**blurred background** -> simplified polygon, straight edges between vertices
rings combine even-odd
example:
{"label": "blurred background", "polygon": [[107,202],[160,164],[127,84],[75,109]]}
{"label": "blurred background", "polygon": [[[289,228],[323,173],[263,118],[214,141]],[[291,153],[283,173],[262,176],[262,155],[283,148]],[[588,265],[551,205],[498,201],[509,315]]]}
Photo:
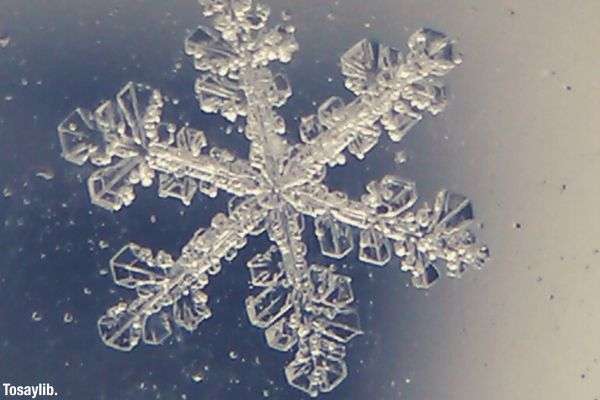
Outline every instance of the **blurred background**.
{"label": "blurred background", "polygon": [[[364,37],[403,49],[410,34],[423,26],[439,30],[457,39],[465,62],[447,77],[451,104],[440,116],[425,118],[401,144],[382,140],[365,160],[332,169],[327,179],[330,185],[359,197],[367,182],[391,172],[416,181],[421,198],[430,200],[441,187],[468,195],[483,225],[477,234],[491,248],[492,258],[483,271],[469,271],[462,280],[441,279],[430,291],[414,290],[395,262],[379,270],[356,261],[356,251],[340,262],[351,276],[365,333],[349,345],[348,377],[327,399],[491,400],[600,399],[600,137],[600,23],[600,2],[544,0],[372,0],[281,0],[269,2],[276,22],[284,11],[296,27],[300,50],[291,64],[284,66],[295,92],[282,113],[287,118],[291,140],[296,140],[297,117],[312,113],[317,105],[333,94],[349,99],[338,66],[340,54]],[[142,346],[127,354],[104,347],[97,334],[96,320],[110,304],[133,295],[113,286],[107,270],[109,258],[129,240],[176,254],[194,231],[226,206],[227,196],[198,198],[189,209],[173,199],[158,199],[154,188],[139,190],[133,206],[114,214],[91,205],[84,182],[93,168],[72,166],[62,159],[55,126],[76,106],[90,108],[111,97],[129,80],[148,83],[177,101],[178,118],[206,131],[210,143],[246,155],[247,143],[241,135],[226,134],[227,123],[218,116],[200,114],[193,93],[194,70],[183,52],[183,40],[203,20],[197,1],[2,0],[0,12],[0,381],[26,385],[51,382],[64,399],[170,399],[305,398],[286,383],[282,367],[293,357],[267,348],[262,331],[249,325],[242,302],[249,292],[245,261],[268,246],[264,238],[255,239],[211,281],[208,291],[214,316],[192,334],[178,332],[169,343],[159,347]],[[310,227],[306,233],[310,262],[325,262]],[[394,163],[399,151],[405,152],[407,162]]]}

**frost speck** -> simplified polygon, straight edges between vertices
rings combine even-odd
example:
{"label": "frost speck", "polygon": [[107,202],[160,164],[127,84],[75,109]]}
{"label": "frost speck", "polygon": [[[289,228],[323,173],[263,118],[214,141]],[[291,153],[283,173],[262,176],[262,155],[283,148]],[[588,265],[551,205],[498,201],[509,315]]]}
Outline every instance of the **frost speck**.
{"label": "frost speck", "polygon": [[402,164],[406,163],[408,161],[408,157],[405,151],[400,151],[394,154],[394,162],[399,165]]}
{"label": "frost speck", "polygon": [[192,379],[195,383],[199,383],[204,381],[205,380],[205,376],[204,371],[199,370],[201,371],[197,371],[192,375]]}
{"label": "frost speck", "polygon": [[40,322],[43,318],[42,314],[40,312],[36,311],[34,311],[31,316],[32,321],[36,322]]}
{"label": "frost speck", "polygon": [[55,174],[53,170],[49,168],[45,167],[47,168],[43,168],[35,173],[36,177],[43,178],[41,179],[47,180],[51,180],[54,178]]}
{"label": "frost speck", "polygon": [[65,324],[69,324],[74,321],[73,320],[74,318],[72,314],[68,312],[66,312],[63,316],[63,321]]}
{"label": "frost speck", "polygon": [[11,37],[7,35],[0,34],[0,48],[7,48],[11,41]]}

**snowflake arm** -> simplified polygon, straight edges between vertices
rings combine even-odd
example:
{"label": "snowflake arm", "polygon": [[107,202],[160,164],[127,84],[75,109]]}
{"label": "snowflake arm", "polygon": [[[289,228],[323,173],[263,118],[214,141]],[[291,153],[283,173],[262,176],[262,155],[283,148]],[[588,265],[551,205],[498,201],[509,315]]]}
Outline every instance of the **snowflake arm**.
{"label": "snowflake arm", "polygon": [[136,198],[133,189],[135,185],[150,186],[156,174],[159,173],[159,195],[176,197],[188,206],[197,190],[214,197],[219,188],[237,196],[257,193],[260,177],[246,161],[237,159],[226,150],[211,148],[208,154],[200,154],[207,144],[204,132],[184,126],[178,130],[174,124],[160,123],[164,101],[159,91],[142,85],[129,82],[118,92],[115,101],[105,101],[93,112],[79,108],[72,112],[58,127],[63,157],[74,164],[81,165],[88,161],[99,167],[88,178],[88,187],[92,203],[110,210],[117,210],[130,204]]}
{"label": "snowflake arm", "polygon": [[302,215],[292,208],[285,205],[271,211],[269,217],[268,233],[270,238],[277,246],[282,256],[282,263],[285,274],[291,285],[295,287],[300,288],[306,276],[307,268],[307,264],[305,258],[307,250],[306,246],[302,240],[302,233],[304,229],[304,219]]}
{"label": "snowflake arm", "polygon": [[[418,235],[418,228],[415,222],[409,219],[402,221],[396,218],[399,213],[412,207],[416,200],[416,193],[412,184],[396,177],[388,176],[383,181],[394,180],[398,187],[392,204],[382,199],[370,199],[367,194],[359,201],[351,199],[343,192],[331,191],[324,184],[311,184],[292,188],[285,192],[286,198],[295,208],[304,214],[320,220],[329,220],[363,230],[372,227],[380,231],[392,240],[407,234]],[[344,256],[348,253],[344,251],[332,257],[339,258]],[[381,182],[373,182],[367,187],[372,188]]]}
{"label": "snowflake arm", "polygon": [[398,50],[365,40],[360,41],[348,50],[341,58],[342,73],[346,76],[346,87],[358,97],[346,105],[339,97],[330,97],[319,108],[317,114],[301,118],[300,137],[305,144],[289,162],[288,174],[294,184],[310,181],[316,172],[327,164],[333,165],[345,162],[342,152],[346,149],[361,160],[378,142],[382,127],[393,141],[400,141],[416,123],[420,121],[425,110],[434,115],[442,111],[446,104],[446,95],[443,83],[439,80],[461,62],[453,49],[453,42],[443,34],[427,29],[422,29],[412,34],[408,42],[409,52],[405,59]]}
{"label": "snowflake arm", "polygon": [[284,104],[292,93],[286,77],[281,74],[274,75],[265,67],[272,61],[288,62],[297,48],[292,26],[278,26],[270,31],[264,27],[270,13],[268,7],[252,1],[223,2],[219,1],[203,1],[205,15],[211,17],[214,28],[200,26],[186,41],[186,52],[194,58],[195,67],[201,73],[195,84],[196,93],[202,110],[206,112],[217,112],[230,121],[235,121],[239,116],[247,117],[245,135],[251,142],[249,159],[251,164],[262,173],[266,179],[271,180],[280,175],[280,167],[289,150],[287,145],[280,135],[285,132],[285,122],[273,109]]}
{"label": "snowflake arm", "polygon": [[[196,181],[199,190],[211,197],[216,197],[218,188],[236,196],[256,195],[261,191],[261,177],[251,166],[247,161],[236,157],[226,150],[214,146],[209,150],[209,154],[196,154],[189,151],[181,150],[183,146],[152,146],[147,157],[149,166],[154,170],[161,173],[159,184],[159,196],[164,197],[171,195],[168,191],[161,189],[164,176],[165,187],[168,181],[178,182],[185,180],[192,183]],[[189,206],[189,200],[184,202]]]}
{"label": "snowflake arm", "polygon": [[[254,199],[246,199],[237,204],[227,216],[218,213],[212,220],[210,228],[198,230],[182,251],[182,255],[176,260],[161,250],[154,257],[150,250],[132,243],[122,248],[112,259],[110,264],[113,278],[117,285],[136,290],[138,297],[130,302],[122,301],[110,308],[98,321],[98,327],[101,338],[105,344],[118,350],[127,351],[133,349],[142,339],[145,344],[161,344],[172,334],[172,321],[189,331],[195,330],[200,322],[210,317],[211,313],[207,305],[208,297],[202,290],[208,282],[209,276],[220,272],[222,258],[232,259],[240,248],[245,246],[248,235],[255,234],[266,216],[265,211],[260,208]],[[169,314],[163,310],[172,305],[172,310]]]}
{"label": "snowflake arm", "polygon": [[330,192],[325,185],[313,185],[289,191],[287,199],[298,210],[315,218],[315,231],[324,255],[336,258],[344,258],[353,248],[353,237],[350,227],[360,229],[359,248],[359,257],[362,261],[377,265],[386,265],[394,253],[401,258],[401,269],[412,273],[414,286],[427,289],[439,277],[438,265],[445,265],[448,276],[459,277],[468,267],[479,268],[489,255],[486,246],[478,246],[468,228],[475,216],[469,199],[443,190],[437,196],[431,209],[427,204],[413,212],[417,197],[414,183],[392,176],[386,176],[379,181],[374,181],[367,185],[367,193],[358,201],[350,199],[342,192]]}
{"label": "snowflake arm", "polygon": [[358,315],[350,306],[354,299],[350,278],[335,272],[335,268],[316,265],[308,266],[305,259],[306,247],[302,241],[303,221],[302,215],[287,205],[271,211],[267,231],[276,245],[263,254],[258,255],[248,262],[252,282],[255,286],[264,288],[257,294],[249,296],[246,301],[247,312],[252,325],[265,329],[265,337],[270,347],[280,351],[289,351],[296,345],[295,358],[284,368],[289,384],[315,397],[320,393],[331,391],[344,380],[347,374],[347,367],[345,361],[345,344],[362,332]]}

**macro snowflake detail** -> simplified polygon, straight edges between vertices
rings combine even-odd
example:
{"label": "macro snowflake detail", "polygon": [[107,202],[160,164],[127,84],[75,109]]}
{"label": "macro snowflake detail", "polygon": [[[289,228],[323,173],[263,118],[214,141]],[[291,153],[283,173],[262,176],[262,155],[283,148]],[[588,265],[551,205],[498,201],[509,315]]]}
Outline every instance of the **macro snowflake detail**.
{"label": "macro snowflake detail", "polygon": [[185,50],[200,73],[194,87],[202,112],[218,113],[231,122],[244,118],[243,132],[250,143],[248,159],[242,159],[223,149],[208,146],[204,133],[187,125],[179,127],[163,120],[164,96],[155,88],[128,82],[113,100],[104,102],[92,112],[78,107],[58,126],[63,158],[80,166],[88,161],[98,167],[87,180],[92,204],[114,211],[133,203],[135,185],[149,186],[157,179],[159,197],[174,197],[189,206],[198,191],[214,198],[220,189],[233,195],[226,214],[215,214],[208,228],[199,228],[177,258],[130,243],[121,249],[109,262],[115,284],[135,290],[137,297],[130,302],[122,301],[109,309],[98,321],[99,334],[106,345],[127,352],[141,342],[160,345],[171,335],[174,325],[193,332],[211,313],[204,287],[220,271],[222,258],[231,261],[251,236],[266,232],[273,245],[264,253],[255,255],[247,264],[254,293],[245,300],[250,323],[265,330],[266,344],[279,351],[295,351],[294,357],[284,368],[289,384],[313,396],[333,390],[347,375],[346,344],[362,332],[358,314],[352,306],[354,299],[350,278],[336,271],[335,266],[308,264],[302,236],[305,216],[312,217],[322,254],[338,260],[353,251],[355,234],[358,230],[358,259],[382,267],[397,255],[402,271],[410,272],[415,288],[429,288],[439,276],[441,266],[450,277],[459,277],[469,267],[479,268],[488,256],[487,248],[478,245],[468,226],[474,217],[470,201],[464,196],[441,190],[431,205],[416,206],[417,196],[414,183],[392,175],[367,184],[366,193],[358,201],[331,190],[322,183],[329,167],[345,164],[345,151],[362,160],[385,131],[393,141],[401,140],[426,112],[435,115],[443,110],[447,100],[441,78],[461,62],[453,50],[453,42],[444,35],[425,28],[411,35],[405,57],[396,49],[361,40],[340,57],[346,87],[356,96],[349,104],[334,96],[319,106],[316,114],[299,119],[300,144],[289,144],[284,138],[286,124],[276,111],[293,93],[285,75],[273,73],[268,67],[273,61],[288,63],[297,49],[293,26],[266,27],[270,9],[252,0],[199,0],[205,14],[212,22],[212,27],[199,27],[185,42]]}

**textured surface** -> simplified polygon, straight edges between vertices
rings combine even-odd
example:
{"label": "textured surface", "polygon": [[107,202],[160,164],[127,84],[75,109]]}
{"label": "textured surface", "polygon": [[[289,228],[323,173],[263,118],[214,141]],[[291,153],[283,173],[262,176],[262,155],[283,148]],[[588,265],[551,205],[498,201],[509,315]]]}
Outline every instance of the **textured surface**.
{"label": "textured surface", "polygon": [[[600,195],[598,187],[598,82],[594,43],[598,42],[597,3],[580,1],[576,7],[556,2],[444,2],[361,2],[345,1],[338,5],[325,2],[307,12],[306,2],[283,5],[289,7],[302,53],[287,70],[297,96],[288,103],[290,109],[312,113],[311,101],[345,93],[337,78],[339,56],[351,45],[365,36],[390,44],[403,44],[415,30],[425,25],[457,36],[465,61],[448,79],[452,100],[446,113],[419,124],[406,150],[410,161],[398,167],[391,162],[398,147],[388,146],[367,172],[349,168],[328,178],[331,184],[359,196],[367,182],[390,172],[418,182],[421,195],[429,199],[437,188],[446,187],[469,195],[485,223],[483,237],[495,253],[486,273],[469,275],[459,282],[445,280],[426,295],[398,285],[399,273],[391,269],[373,272],[374,280],[368,280],[369,270],[353,266],[354,289],[366,327],[366,335],[355,342],[349,361],[366,379],[344,381],[331,398],[397,398],[468,399],[593,398],[598,395],[597,339],[598,225],[592,217]],[[286,356],[265,359],[264,338],[248,325],[241,305],[248,289],[233,269],[226,268],[210,286],[220,306],[232,311],[213,315],[214,328],[165,349],[146,348],[124,355],[105,349],[93,329],[105,306],[121,296],[109,293],[109,277],[98,274],[122,244],[134,238],[147,237],[146,245],[175,253],[196,228],[227,206],[209,201],[180,217],[184,205],[166,207],[153,191],[141,191],[139,200],[118,217],[89,207],[87,191],[72,168],[60,159],[55,127],[76,105],[91,105],[122,87],[132,77],[172,93],[183,93],[195,76],[180,47],[181,39],[200,21],[196,2],[133,2],[123,5],[63,1],[28,3],[8,1],[0,12],[0,21],[12,40],[1,50],[2,97],[13,96],[1,104],[2,163],[0,181],[13,195],[1,199],[3,260],[0,275],[1,292],[15,301],[0,304],[2,353],[1,376],[27,383],[42,375],[73,398],[120,398],[173,397],[183,394],[216,398],[261,397],[264,391],[276,399],[288,394],[285,381],[268,382],[280,373]],[[187,116],[221,147],[244,150],[244,139],[221,135],[208,119]],[[192,92],[179,98],[182,109],[195,109]],[[202,384],[189,379],[208,364]],[[239,256],[248,259],[263,248],[250,248]],[[52,171],[55,179],[47,181],[35,174]],[[63,323],[64,312],[73,314],[73,323]],[[234,342],[242,328],[246,334],[243,343]],[[32,322],[33,311],[41,312],[42,321]],[[183,66],[178,74],[171,72],[179,61]],[[253,368],[257,354],[262,368]],[[82,364],[76,375],[69,371]]]}

